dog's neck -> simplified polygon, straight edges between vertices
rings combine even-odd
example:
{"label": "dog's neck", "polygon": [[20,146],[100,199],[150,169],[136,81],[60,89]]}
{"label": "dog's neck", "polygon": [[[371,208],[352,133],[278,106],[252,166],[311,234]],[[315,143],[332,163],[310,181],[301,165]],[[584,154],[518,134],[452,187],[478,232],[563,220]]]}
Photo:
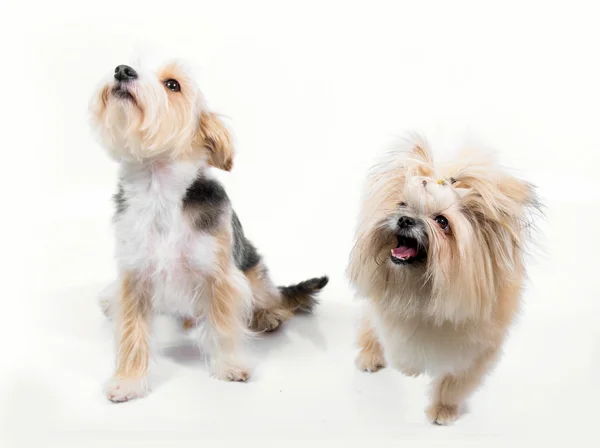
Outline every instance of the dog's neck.
{"label": "dog's neck", "polygon": [[139,193],[144,195],[153,194],[179,200],[198,176],[204,174],[209,170],[205,160],[187,158],[178,160],[158,159],[138,162],[122,161],[120,165],[119,179],[121,186],[131,194]]}

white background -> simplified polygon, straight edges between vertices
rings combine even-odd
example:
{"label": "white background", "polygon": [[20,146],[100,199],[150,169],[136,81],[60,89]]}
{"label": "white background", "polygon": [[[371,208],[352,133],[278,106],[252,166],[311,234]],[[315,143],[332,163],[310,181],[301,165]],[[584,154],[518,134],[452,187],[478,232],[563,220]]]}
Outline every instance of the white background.
{"label": "white background", "polygon": [[[485,447],[515,441],[570,441],[579,448],[597,439],[600,391],[600,316],[598,270],[600,199],[597,176],[600,145],[600,34],[596,2],[430,2],[426,1],[354,2],[106,1],[2,2],[0,17],[2,69],[0,75],[2,218],[1,372],[0,429],[9,446],[172,446],[171,441],[191,446],[295,444],[302,446],[427,445],[445,441]],[[111,218],[116,169],[91,137],[87,123],[87,103],[98,80],[118,64],[128,62],[133,49],[157,45],[200,66],[199,83],[213,109],[228,116],[237,140],[238,155],[233,173],[222,176],[248,234],[263,253],[277,282],[284,284],[327,272],[331,278],[316,316],[291,321],[282,332],[254,342],[255,372],[249,384],[229,384],[210,379],[199,354],[163,320],[158,334],[164,349],[153,368],[158,383],[150,397],[121,405],[109,404],[100,389],[111,373],[113,354],[110,327],[96,306],[96,295],[114,276]],[[415,129],[424,133],[443,157],[467,137],[499,150],[501,161],[536,184],[547,207],[547,220],[540,223],[545,251],[532,260],[523,313],[512,333],[501,364],[471,401],[470,412],[450,428],[433,427],[424,419],[427,379],[407,379],[389,369],[370,376],[353,367],[355,326],[360,308],[343,276],[358,208],[358,194],[368,167],[395,138]]]}

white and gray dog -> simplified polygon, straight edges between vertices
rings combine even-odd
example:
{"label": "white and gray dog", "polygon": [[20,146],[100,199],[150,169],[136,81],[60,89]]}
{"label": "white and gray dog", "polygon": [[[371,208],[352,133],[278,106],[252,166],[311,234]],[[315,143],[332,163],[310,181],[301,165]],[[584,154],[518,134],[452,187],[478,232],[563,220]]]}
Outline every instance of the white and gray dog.
{"label": "white and gray dog", "polygon": [[147,376],[150,357],[149,336],[153,311],[168,313],[202,327],[199,333],[210,356],[211,371],[217,378],[234,381],[246,381],[250,374],[240,354],[243,336],[256,332],[272,331],[297,311],[311,312],[316,302],[315,294],[328,283],[327,277],[316,278],[288,287],[276,287],[270,279],[265,265],[253,245],[249,242],[222,186],[211,174],[211,167],[230,171],[233,163],[233,148],[229,132],[216,114],[208,110],[202,94],[194,83],[187,68],[179,61],[153,67],[119,65],[95,94],[91,104],[92,122],[102,145],[121,166],[114,221],[116,233],[119,280],[115,290],[115,300],[104,304],[107,314],[115,315],[118,346],[116,371],[107,388],[108,398],[116,403],[143,396],[148,392]]}

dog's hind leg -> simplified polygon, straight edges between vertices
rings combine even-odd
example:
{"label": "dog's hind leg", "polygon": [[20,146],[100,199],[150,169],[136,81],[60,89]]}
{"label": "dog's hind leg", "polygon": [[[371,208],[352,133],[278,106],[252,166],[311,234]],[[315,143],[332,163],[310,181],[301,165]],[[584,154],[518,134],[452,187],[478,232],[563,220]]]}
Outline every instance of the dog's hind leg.
{"label": "dog's hind leg", "polygon": [[256,266],[249,269],[244,273],[251,287],[253,296],[253,310],[250,325],[251,330],[258,333],[275,331],[282,323],[293,315],[293,311],[282,306],[282,298],[279,290],[273,283],[269,277],[267,269],[261,260]]}
{"label": "dog's hind leg", "polygon": [[256,332],[268,332],[276,330],[283,322],[289,319],[297,312],[311,312],[317,303],[316,295],[328,282],[327,277],[315,278],[291,286],[281,287],[276,287],[269,277],[267,268],[262,261],[255,266],[249,269],[245,273],[253,293],[253,312],[250,329]]}

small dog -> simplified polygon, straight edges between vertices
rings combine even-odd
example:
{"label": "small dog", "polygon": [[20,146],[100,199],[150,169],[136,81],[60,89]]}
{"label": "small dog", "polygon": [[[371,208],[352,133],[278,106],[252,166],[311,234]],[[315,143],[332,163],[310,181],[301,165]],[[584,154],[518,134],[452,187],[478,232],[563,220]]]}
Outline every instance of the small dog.
{"label": "small dog", "polygon": [[416,137],[373,168],[368,180],[356,237],[347,272],[359,295],[367,298],[367,308],[359,333],[359,352],[355,363],[360,370],[373,372],[390,364],[410,377],[426,373],[433,377],[431,402],[426,412],[431,422],[444,425],[457,419],[464,402],[479,385],[497,360],[509,326],[518,311],[525,274],[524,255],[532,211],[540,210],[533,186],[505,173],[489,158],[475,156],[445,167],[435,167],[426,141]]}
{"label": "small dog", "polygon": [[116,371],[107,388],[108,398],[117,403],[146,395],[148,390],[147,377],[150,355],[149,335],[152,311],[180,316],[186,326],[201,324],[200,334],[210,356],[211,371],[219,380],[246,381],[250,374],[240,354],[243,337],[256,332],[272,331],[298,311],[311,312],[316,302],[316,295],[328,282],[327,277],[316,278],[288,287],[275,287],[265,265],[255,248],[246,237],[224,189],[211,173],[210,166],[229,171],[233,163],[233,148],[230,134],[219,117],[208,109],[186,66],[179,61],[156,67],[119,65],[95,94],[91,103],[92,123],[104,148],[120,165],[118,192],[115,196],[116,210],[114,221],[116,231],[119,280],[115,302],[105,310],[115,315],[118,346]]}

